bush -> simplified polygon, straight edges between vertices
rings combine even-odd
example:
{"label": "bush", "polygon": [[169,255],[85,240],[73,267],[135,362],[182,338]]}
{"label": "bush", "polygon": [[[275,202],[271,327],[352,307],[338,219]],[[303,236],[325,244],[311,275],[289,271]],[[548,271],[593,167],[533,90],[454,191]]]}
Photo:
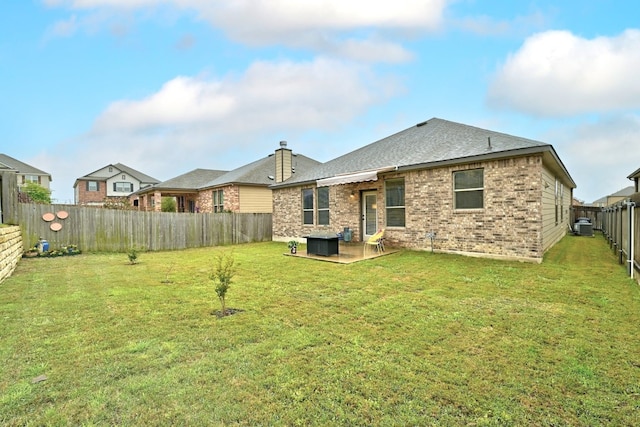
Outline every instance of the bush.
{"label": "bush", "polygon": [[164,212],[176,212],[176,202],[175,198],[171,197],[162,197],[161,204],[161,211]]}
{"label": "bush", "polygon": [[138,257],[138,253],[136,249],[135,248],[131,248],[127,254],[130,264],[136,264],[137,262]]}
{"label": "bush", "polygon": [[51,191],[47,189],[36,183],[28,182],[21,187],[21,192],[25,193],[30,201],[34,203],[43,204],[51,204]]}

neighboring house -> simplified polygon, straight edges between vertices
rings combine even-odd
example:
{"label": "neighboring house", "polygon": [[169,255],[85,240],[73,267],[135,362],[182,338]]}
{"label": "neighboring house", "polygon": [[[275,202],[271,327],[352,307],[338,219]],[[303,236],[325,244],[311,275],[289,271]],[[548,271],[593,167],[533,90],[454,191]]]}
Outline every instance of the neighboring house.
{"label": "neighboring house", "polygon": [[129,167],[120,163],[110,164],[83,177],[77,178],[74,184],[74,195],[75,203],[81,205],[85,205],[102,206],[109,199],[119,199],[128,197],[133,193],[141,189],[158,183],[158,180]]}
{"label": "neighboring house", "polygon": [[138,197],[139,200],[138,209],[145,211],[161,211],[161,197],[171,197],[175,198],[178,212],[195,212],[199,209],[197,205],[198,197],[198,188],[216,178],[226,173],[227,171],[204,169],[194,169],[194,170],[154,185],[149,187],[144,188],[135,193],[130,197]]}
{"label": "neighboring house", "polygon": [[7,155],[0,153],[0,169],[5,171],[10,170],[15,171],[17,175],[17,179],[18,187],[30,182],[38,184],[47,189],[50,189],[50,183],[52,179],[51,175],[48,173],[18,160]]}
{"label": "neighboring house", "polygon": [[616,192],[601,198],[593,202],[591,205],[597,207],[604,207],[612,205],[623,200],[627,199],[636,192],[633,186],[628,186]]}
{"label": "neighboring house", "polygon": [[640,183],[639,185],[640,177],[640,169],[637,169],[637,170],[628,176],[627,178],[633,181],[634,181],[634,190],[636,193],[640,192]]}
{"label": "neighboring house", "polygon": [[[293,153],[290,149],[286,148],[287,144],[283,141],[274,154],[211,178],[206,181],[199,179],[181,187],[181,191],[189,195],[185,200],[184,210],[180,206],[180,199],[178,199],[178,210],[185,212],[200,212],[204,213],[221,212],[254,213],[271,213],[273,209],[273,201],[270,186],[274,182],[279,183],[291,178],[298,171],[303,171],[316,166],[320,163],[303,155]],[[164,197],[180,197],[173,189],[167,188],[166,182],[136,193],[146,202],[140,204],[140,209],[161,211],[161,207],[156,201]],[[155,202],[149,202],[151,197]]]}
{"label": "neighboring house", "polygon": [[313,233],[337,233],[349,226],[354,241],[363,241],[380,229],[384,229],[387,245],[417,249],[431,248],[431,235],[435,234],[434,246],[437,251],[502,258],[541,261],[545,251],[562,238],[569,229],[570,207],[576,185],[551,145],[545,143],[434,118],[318,166],[283,183],[272,185],[274,203],[273,222],[273,240],[280,241],[302,238]]}

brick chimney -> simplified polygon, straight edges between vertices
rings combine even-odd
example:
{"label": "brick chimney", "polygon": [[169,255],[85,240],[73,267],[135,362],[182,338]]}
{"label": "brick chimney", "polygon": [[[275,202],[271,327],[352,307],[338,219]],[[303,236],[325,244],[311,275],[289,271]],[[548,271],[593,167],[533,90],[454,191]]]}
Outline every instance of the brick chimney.
{"label": "brick chimney", "polygon": [[292,150],[288,149],[286,141],[280,141],[280,148],[275,151],[275,182],[280,183],[289,179],[292,175],[293,169],[292,154]]}

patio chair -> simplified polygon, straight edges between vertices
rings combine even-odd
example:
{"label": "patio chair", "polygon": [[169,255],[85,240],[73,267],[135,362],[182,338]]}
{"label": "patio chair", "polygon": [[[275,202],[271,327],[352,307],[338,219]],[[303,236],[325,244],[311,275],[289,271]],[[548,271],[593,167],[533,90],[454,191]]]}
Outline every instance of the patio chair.
{"label": "patio chair", "polygon": [[381,229],[365,241],[363,251],[363,257],[367,252],[367,247],[371,247],[371,248],[375,247],[378,252],[384,252],[384,235],[385,229]]}

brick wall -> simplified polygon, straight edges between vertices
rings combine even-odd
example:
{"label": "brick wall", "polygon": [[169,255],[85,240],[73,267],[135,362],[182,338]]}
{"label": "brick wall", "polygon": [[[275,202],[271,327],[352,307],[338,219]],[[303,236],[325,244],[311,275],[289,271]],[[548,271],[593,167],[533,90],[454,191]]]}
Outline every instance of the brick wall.
{"label": "brick wall", "polygon": [[239,188],[237,185],[233,185],[224,188],[224,207],[225,211],[238,212],[240,211],[240,201]]}
{"label": "brick wall", "polygon": [[105,199],[107,195],[106,182],[99,182],[99,187],[98,191],[87,191],[87,183],[84,181],[80,181],[77,185],[78,199],[76,204],[102,203]]}
{"label": "brick wall", "polygon": [[[431,242],[426,236],[427,232],[436,232],[434,249],[439,251],[528,260],[541,260],[544,250],[542,244],[542,156],[530,156],[525,157],[398,173],[384,174],[378,181],[334,186],[330,186],[330,226],[302,226],[301,202],[301,186],[273,190],[273,239],[279,241],[302,237],[307,234],[320,231],[339,232],[346,226],[352,227],[354,242],[361,239],[361,202],[359,198],[361,190],[377,190],[378,228],[385,228],[384,189],[384,179],[405,178],[405,227],[386,227],[385,235],[389,245],[417,249],[430,249]],[[470,210],[454,210],[453,205],[453,171],[484,168],[484,209]]]}
{"label": "brick wall", "polygon": [[197,195],[196,205],[197,205],[199,212],[204,213],[209,213],[213,212],[212,190],[206,190],[202,191],[199,191]]}
{"label": "brick wall", "polygon": [[[215,188],[215,190],[223,190],[224,194],[224,211],[239,212],[240,210],[240,206],[239,187],[236,185],[230,185],[225,187]],[[197,201],[196,201],[199,211],[205,213],[213,213],[213,203],[212,196],[214,189],[208,189],[198,192]]]}
{"label": "brick wall", "polygon": [[23,242],[20,227],[14,226],[9,227],[0,227],[0,283],[12,274],[20,259],[23,253]]}

